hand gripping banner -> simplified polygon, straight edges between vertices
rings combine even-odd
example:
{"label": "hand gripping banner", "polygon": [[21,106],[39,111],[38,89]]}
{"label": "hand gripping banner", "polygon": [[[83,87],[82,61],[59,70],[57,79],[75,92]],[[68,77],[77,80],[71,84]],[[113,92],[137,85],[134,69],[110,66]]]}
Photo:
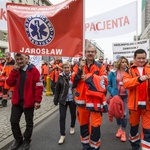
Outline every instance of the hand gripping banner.
{"label": "hand gripping banner", "polygon": [[31,55],[36,55],[59,56],[69,56],[67,57],[82,56],[83,40],[83,23],[84,25],[83,18],[83,0],[67,0],[59,4],[50,6],[42,6],[26,5],[10,3],[6,3],[7,13],[7,20],[8,30],[9,46],[10,52],[14,52]]}

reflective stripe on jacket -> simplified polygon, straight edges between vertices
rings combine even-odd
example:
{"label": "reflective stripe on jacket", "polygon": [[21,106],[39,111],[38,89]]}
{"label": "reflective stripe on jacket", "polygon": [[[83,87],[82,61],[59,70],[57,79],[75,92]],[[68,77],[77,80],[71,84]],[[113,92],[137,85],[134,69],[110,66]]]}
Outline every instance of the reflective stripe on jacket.
{"label": "reflective stripe on jacket", "polygon": [[92,75],[88,74],[86,78],[87,78],[86,81],[85,81],[88,86],[87,90],[86,91],[86,107],[88,110],[95,111],[107,112],[108,110],[108,109],[105,96],[106,92],[107,92],[106,87],[108,83],[107,81],[107,77],[105,76]]}
{"label": "reflective stripe on jacket", "polygon": [[[77,105],[81,106],[85,106],[85,102],[86,96],[85,91],[86,91],[88,87],[86,83],[81,79],[82,72],[83,71],[79,69],[79,66],[81,65],[76,65],[76,70],[77,71],[73,72],[71,80],[72,80],[74,85],[73,84],[73,88],[76,88],[75,99]],[[102,75],[106,75],[105,69],[103,66],[101,69],[101,64],[95,61],[93,61],[95,62],[88,67],[86,64],[83,69],[83,70],[86,75],[90,74],[91,75],[96,74],[100,76]]]}
{"label": "reflective stripe on jacket", "polygon": [[[38,70],[35,66],[31,65],[28,65],[28,67],[26,71],[26,77],[24,85],[24,106],[25,108],[29,108],[34,107],[35,102],[36,102],[40,103],[42,99],[43,89],[43,85],[41,81],[40,80],[40,74]],[[12,97],[12,104],[14,105],[18,105],[20,101],[19,90],[21,77],[20,75],[20,71],[12,70],[9,76],[6,80],[8,86],[13,87],[14,85],[14,89]]]}

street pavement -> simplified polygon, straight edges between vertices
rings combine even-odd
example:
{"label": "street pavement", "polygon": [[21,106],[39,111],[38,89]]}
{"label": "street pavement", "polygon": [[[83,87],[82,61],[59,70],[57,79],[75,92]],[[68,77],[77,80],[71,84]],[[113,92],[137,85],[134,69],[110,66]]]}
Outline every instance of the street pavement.
{"label": "street pavement", "polygon": [[[79,126],[77,122],[76,125],[76,133],[71,139],[67,129],[67,140],[65,145],[61,146],[61,147],[57,144],[59,136],[59,130],[58,119],[59,121],[58,114],[58,106],[54,106],[53,101],[53,96],[46,96],[44,91],[43,95],[43,99],[41,103],[41,108],[37,110],[35,110],[34,115],[34,124],[35,128],[34,129],[34,133],[32,138],[32,142],[31,149],[34,150],[50,150],[48,149],[55,150],[55,149],[60,150],[62,149],[69,150],[71,146],[72,148],[70,149],[74,150],[78,150],[82,148],[81,144],[79,140]],[[123,149],[121,150],[126,150],[130,149],[130,146],[128,141],[124,143],[119,141],[116,137],[115,139],[115,134],[117,130],[117,126],[115,120],[115,118],[113,123],[109,123],[107,114],[103,114],[103,123],[101,128],[102,138],[103,143],[101,147],[102,150],[106,150],[111,148],[113,150],[118,150]],[[11,145],[14,139],[12,135],[9,118],[10,120],[11,102],[9,99],[8,106],[4,108],[0,108],[0,150],[6,150],[10,149],[10,145]],[[20,125],[23,132],[25,129],[25,122],[24,115],[23,115],[20,122]],[[127,128],[127,136],[129,133],[129,125]],[[68,130],[70,121],[67,121]],[[74,143],[74,146],[71,144]],[[40,139],[42,138],[43,140]]]}
{"label": "street pavement", "polygon": [[[66,135],[65,142],[64,144],[60,145],[59,146],[58,141],[60,137],[59,115],[59,111],[57,111],[45,119],[39,124],[34,128],[33,132],[32,139],[30,147],[30,150],[81,150],[82,148],[82,146],[80,140],[80,129],[78,121],[76,120],[75,130],[75,134],[72,135],[71,136],[69,131],[70,127],[71,118],[70,117],[70,112],[69,107],[67,111],[65,130]],[[100,150],[131,150],[131,147],[129,141],[123,142],[120,141],[120,138],[116,138],[115,135],[117,131],[118,127],[117,127],[115,119],[114,120],[113,122],[109,122],[108,115],[107,113],[103,113],[103,122],[101,128],[101,146]],[[11,142],[8,146],[1,150],[9,150],[12,144]],[[128,139],[129,131],[129,127],[128,125],[126,130],[127,136]],[[22,150],[22,149],[21,145],[20,148],[17,150]]]}
{"label": "street pavement", "polygon": [[[11,101],[9,98],[7,107],[0,108],[0,149],[4,148],[7,145],[15,139],[13,138],[10,123],[10,119],[11,105]],[[55,106],[53,103],[53,96],[46,96],[46,94],[47,93],[43,92],[43,99],[41,103],[41,108],[37,110],[34,111],[34,126],[38,125],[41,121],[53,113],[58,109],[58,106]],[[24,130],[25,126],[25,122],[24,115],[22,115],[22,117],[20,121],[20,125],[22,130]]]}

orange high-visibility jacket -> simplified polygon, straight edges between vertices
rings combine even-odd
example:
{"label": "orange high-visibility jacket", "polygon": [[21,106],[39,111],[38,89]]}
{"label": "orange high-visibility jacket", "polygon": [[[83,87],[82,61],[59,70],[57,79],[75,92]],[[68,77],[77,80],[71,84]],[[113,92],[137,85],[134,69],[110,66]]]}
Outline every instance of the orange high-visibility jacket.
{"label": "orange high-visibility jacket", "polygon": [[44,64],[44,66],[43,64],[41,68],[42,70],[41,74],[44,75],[48,75],[49,73],[49,66],[46,64]]}
{"label": "orange high-visibility jacket", "polygon": [[95,74],[94,75],[90,74],[88,74],[85,81],[88,86],[87,90],[86,91],[86,108],[89,110],[94,111],[107,112],[108,110],[107,106],[106,99],[105,95],[107,91],[106,86],[108,85],[108,81],[106,76],[99,76]]}
{"label": "orange high-visibility jacket", "polygon": [[4,69],[4,74],[5,72],[6,77],[9,76],[10,73],[13,68],[15,63],[14,59],[10,58],[9,62],[8,59],[6,65]]}
{"label": "orange high-visibility jacket", "polygon": [[[76,88],[75,99],[75,101],[77,105],[82,107],[85,106],[85,102],[86,96],[85,92],[86,92],[88,86],[87,85],[81,78],[82,72],[82,70],[79,69],[80,64],[75,66],[77,67],[75,72],[73,72],[71,79],[73,83],[73,88]],[[89,67],[86,65],[84,66],[83,71],[87,76],[89,74],[95,74],[100,76],[103,75],[107,75],[104,73],[106,73],[104,69],[105,68],[101,68],[101,64],[98,62],[94,61],[94,63]]]}
{"label": "orange high-visibility jacket", "polygon": [[[126,70],[124,74],[123,80],[123,84],[126,89],[128,89],[128,108],[132,110],[137,110],[138,108],[139,92],[141,91],[138,91],[138,84],[139,86],[142,82],[139,80],[140,76],[136,74],[134,68],[137,67],[135,64],[133,64],[130,69],[126,69]],[[146,82],[145,80],[147,89],[146,91],[147,95],[146,100],[146,109],[149,110],[150,110],[150,103],[148,102],[150,99],[149,93],[150,93],[148,86],[148,79]],[[150,66],[147,64],[146,63],[144,67],[145,73],[146,75],[150,76]]]}
{"label": "orange high-visibility jacket", "polygon": [[[50,72],[50,77],[52,81],[56,83],[58,79],[59,75],[59,74],[63,71],[58,68],[55,68],[54,70]],[[59,67],[62,67],[62,63],[58,63],[60,64],[57,64]],[[53,63],[52,66],[53,69],[56,65],[55,63]]]}
{"label": "orange high-visibility jacket", "polygon": [[[14,59],[10,58],[10,60],[6,60],[6,65],[4,69],[4,74],[6,78],[8,77],[10,73],[13,68],[15,63]],[[10,88],[7,84],[5,80],[4,87],[5,89],[9,89]],[[13,90],[13,86],[11,89]]]}
{"label": "orange high-visibility jacket", "polygon": [[4,75],[2,71],[3,71],[3,66],[4,65],[0,64],[0,71],[2,74],[0,76],[0,86],[3,87],[4,86],[4,82],[6,77]]}

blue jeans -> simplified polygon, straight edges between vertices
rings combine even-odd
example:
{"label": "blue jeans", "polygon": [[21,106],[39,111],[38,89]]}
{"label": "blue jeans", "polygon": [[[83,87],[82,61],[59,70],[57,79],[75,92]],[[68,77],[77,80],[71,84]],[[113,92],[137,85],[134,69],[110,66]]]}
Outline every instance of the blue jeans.
{"label": "blue jeans", "polygon": [[122,99],[124,103],[124,118],[122,119],[123,118],[118,118],[116,119],[117,125],[123,127],[121,128],[126,128],[127,124],[127,122],[129,111],[127,105],[127,95],[126,95],[121,96],[120,94],[120,96]]}

